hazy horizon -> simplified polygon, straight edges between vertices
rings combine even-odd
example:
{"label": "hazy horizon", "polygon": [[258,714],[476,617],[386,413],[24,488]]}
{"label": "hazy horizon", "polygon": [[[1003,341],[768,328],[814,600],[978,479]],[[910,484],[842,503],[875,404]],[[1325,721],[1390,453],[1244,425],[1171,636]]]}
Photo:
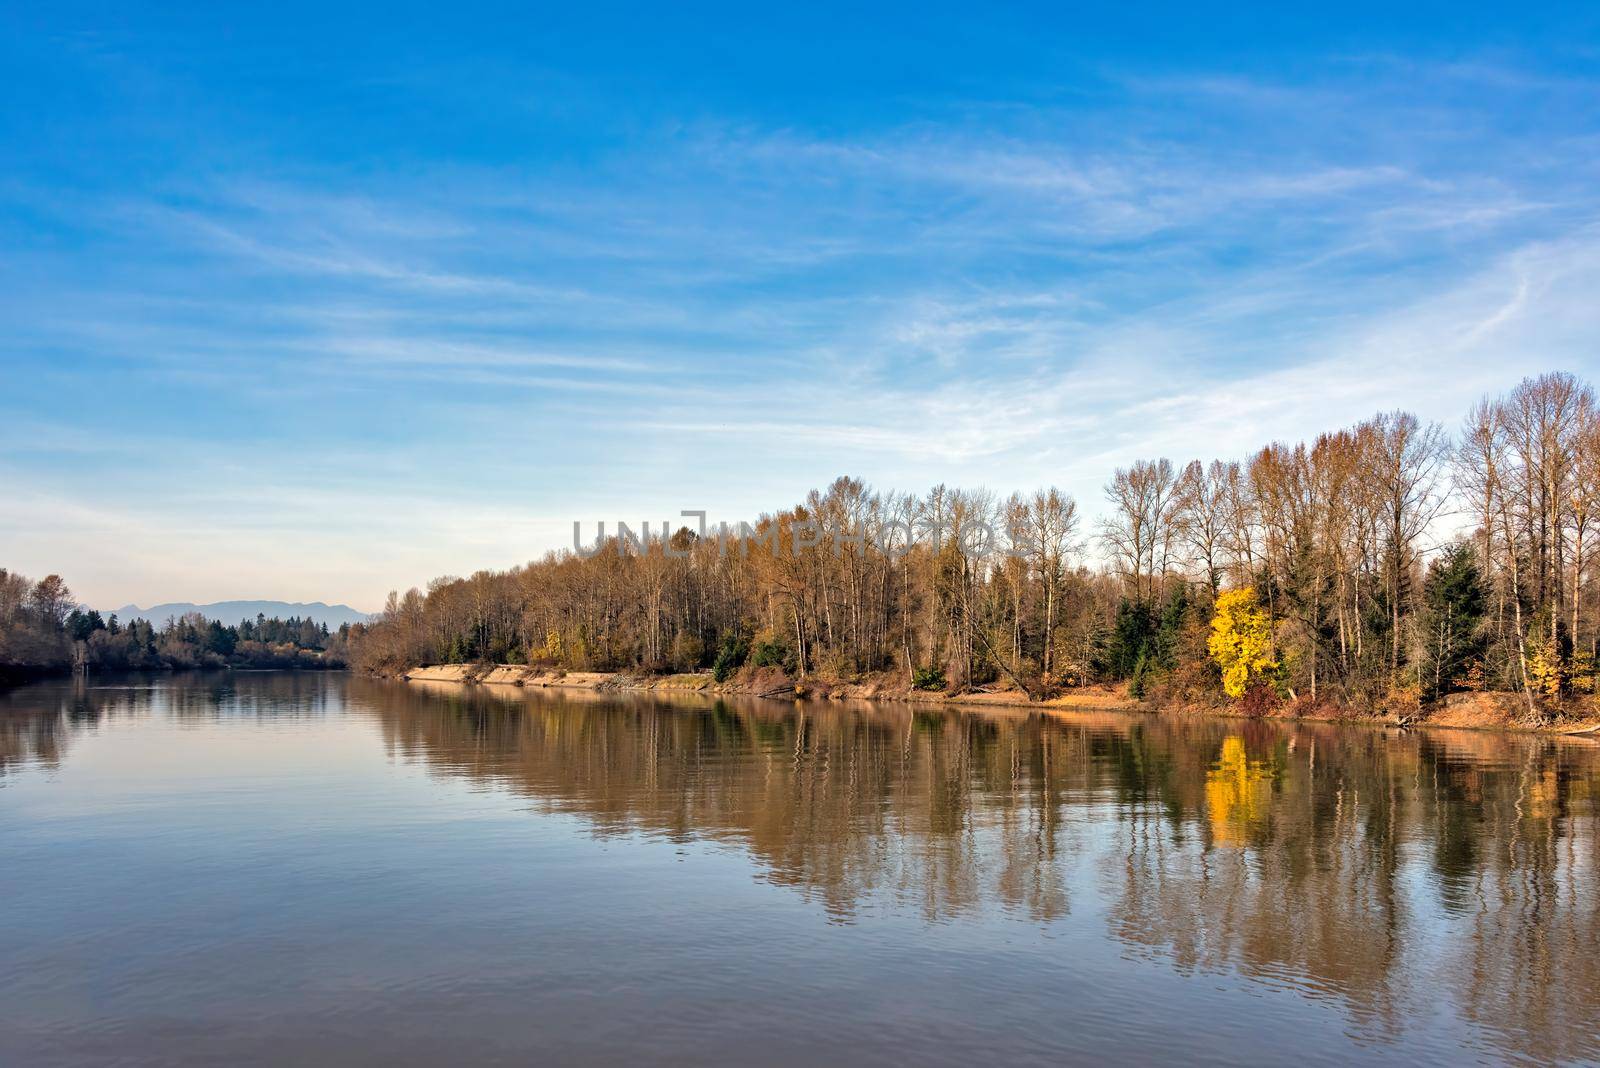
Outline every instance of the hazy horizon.
{"label": "hazy horizon", "polygon": [[1448,15],[1383,10],[1352,30],[1282,9],[1242,22],[1188,9],[1042,14],[861,13],[509,13],[490,23],[462,10],[430,11],[426,41],[401,16],[326,10],[120,12],[9,6],[3,53],[14,89],[0,109],[6,336],[0,340],[0,565],[37,577],[55,571],[90,605],[271,598],[379,607],[389,590],[523,562],[570,543],[572,522],[660,521],[694,508],[731,522],[789,505],[840,474],[911,492],[941,482],[1008,492],[1056,484],[1098,516],[1110,472],[1140,457],[1237,458],[1273,439],[1301,439],[1400,406],[1454,430],[1471,402],[1543,371],[1600,372],[1600,199],[1595,10],[1451,8]]}

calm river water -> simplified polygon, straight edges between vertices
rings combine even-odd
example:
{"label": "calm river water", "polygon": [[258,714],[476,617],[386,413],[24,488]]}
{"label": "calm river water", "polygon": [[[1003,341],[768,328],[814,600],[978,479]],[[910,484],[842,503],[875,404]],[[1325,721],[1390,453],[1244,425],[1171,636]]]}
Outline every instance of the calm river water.
{"label": "calm river water", "polygon": [[319,674],[239,674],[30,686],[0,694],[0,1063],[906,1063],[1315,1063],[1596,1059],[1600,1054],[1600,745],[1519,736],[1089,715],[1068,720],[913,709],[438,688]]}

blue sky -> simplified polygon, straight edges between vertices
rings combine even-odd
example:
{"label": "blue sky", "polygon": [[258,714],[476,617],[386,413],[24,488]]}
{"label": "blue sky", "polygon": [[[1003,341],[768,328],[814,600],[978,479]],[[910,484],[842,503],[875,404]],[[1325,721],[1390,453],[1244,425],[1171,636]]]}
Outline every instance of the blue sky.
{"label": "blue sky", "polygon": [[572,520],[659,519],[693,507],[733,521],[786,503],[843,472],[901,490],[948,482],[1006,492],[1054,483],[1095,512],[1109,471],[1140,456],[1236,457],[1271,438],[1306,436],[1399,405],[1454,426],[1472,399],[1542,370],[1600,371],[1600,8],[1449,6],[1331,9],[970,7],[642,8],[398,5],[169,8],[0,4],[0,243],[0,567],[61,574],[92,604],[264,597],[377,605],[389,588],[521,561],[570,541]]}

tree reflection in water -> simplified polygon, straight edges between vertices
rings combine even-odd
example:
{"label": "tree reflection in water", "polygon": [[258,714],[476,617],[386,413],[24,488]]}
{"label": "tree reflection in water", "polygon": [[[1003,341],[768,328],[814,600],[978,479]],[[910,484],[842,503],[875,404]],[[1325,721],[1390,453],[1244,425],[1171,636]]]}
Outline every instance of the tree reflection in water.
{"label": "tree reflection in water", "polygon": [[1512,1052],[1541,1059],[1593,1055],[1600,998],[1600,919],[1594,899],[1596,750],[1590,745],[1529,735],[1403,732],[1328,725],[1085,714],[1064,718],[879,706],[602,696],[357,683],[351,697],[379,720],[395,756],[515,790],[551,810],[581,815],[601,835],[640,833],[735,842],[758,860],[767,878],[811,896],[842,921],[887,899],[941,922],[999,907],[1048,923],[1070,914],[1076,889],[1091,885],[1105,902],[1109,932],[1132,953],[1166,961],[1182,971],[1234,970],[1344,1004],[1354,1026],[1375,1037],[1391,1034],[1443,996]]}
{"label": "tree reflection in water", "polygon": [[869,706],[411,685],[313,675],[271,674],[21,691],[0,697],[0,788],[17,767],[69,761],[73,739],[109,717],[205,718],[358,715],[370,719],[392,759],[509,791],[544,811],[578,816],[596,835],[715,841],[748,854],[761,878],[804,895],[841,923],[889,910],[912,910],[930,923],[960,923],[999,909],[1044,925],[1093,923],[1127,953],[1188,973],[1232,971],[1342,1005],[1354,1032],[1380,1041],[1447,1002],[1506,1053],[1543,1060],[1600,1056],[1600,921],[1596,901],[1596,746],[1530,735],[1403,732],[1325,725],[1086,714],[1062,717]]}

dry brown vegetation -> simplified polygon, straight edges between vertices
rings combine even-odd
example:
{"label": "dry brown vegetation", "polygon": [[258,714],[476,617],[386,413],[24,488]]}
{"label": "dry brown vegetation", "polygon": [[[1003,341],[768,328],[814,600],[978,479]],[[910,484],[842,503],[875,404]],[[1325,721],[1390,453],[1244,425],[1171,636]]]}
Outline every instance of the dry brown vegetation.
{"label": "dry brown vegetation", "polygon": [[[632,550],[615,540],[591,557],[564,551],[514,570],[443,579],[391,599],[379,623],[355,635],[357,661],[371,670],[393,670],[428,661],[526,661],[566,669],[647,672],[781,668],[790,678],[849,684],[889,671],[918,689],[951,693],[998,686],[1037,699],[1092,682],[1128,681],[1133,693],[1202,702],[1221,700],[1218,672],[1207,651],[1213,599],[1223,589],[1253,588],[1270,619],[1271,668],[1242,700],[1246,710],[1357,710],[1406,718],[1458,691],[1517,693],[1525,720],[1541,721],[1583,699],[1594,687],[1597,612],[1590,572],[1600,455],[1594,392],[1571,375],[1550,373],[1476,406],[1457,437],[1406,412],[1389,412],[1307,442],[1273,442],[1244,460],[1142,461],[1114,472],[1106,487],[1108,514],[1093,535],[1082,530],[1077,502],[1053,487],[1008,497],[939,485],[921,496],[878,491],[848,477],[755,524],[760,540],[735,545],[685,529]],[[961,537],[980,523],[996,533],[986,548]],[[1443,530],[1464,530],[1459,546],[1440,538]],[[858,535],[812,539],[817,529]]]}

